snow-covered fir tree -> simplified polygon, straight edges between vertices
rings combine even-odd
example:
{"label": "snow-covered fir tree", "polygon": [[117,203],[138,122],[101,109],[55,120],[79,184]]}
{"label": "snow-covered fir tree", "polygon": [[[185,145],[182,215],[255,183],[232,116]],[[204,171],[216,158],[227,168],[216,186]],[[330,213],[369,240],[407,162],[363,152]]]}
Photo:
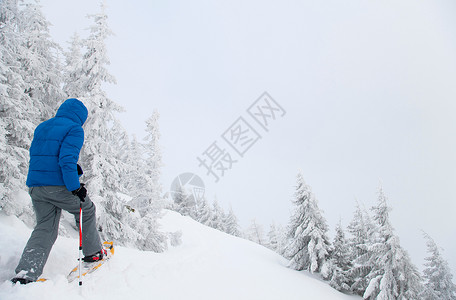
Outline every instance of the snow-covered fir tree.
{"label": "snow-covered fir tree", "polygon": [[273,222],[270,226],[267,236],[268,238],[268,248],[269,248],[274,251],[283,256],[287,241],[287,234],[285,229],[281,225],[277,225]]}
{"label": "snow-covered fir tree", "polygon": [[372,208],[373,212],[373,218],[377,225],[377,233],[375,243],[371,246],[369,250],[372,254],[370,257],[373,268],[367,276],[369,280],[369,284],[364,293],[363,298],[368,299],[418,299],[423,288],[420,275],[416,267],[413,265],[407,252],[400,246],[399,239],[395,234],[392,226],[389,220],[389,213],[390,209],[387,205],[387,201],[382,188],[380,186],[378,201],[377,205]]}
{"label": "snow-covered fir tree", "polygon": [[225,226],[224,222],[225,216],[223,210],[218,203],[217,198],[215,198],[212,207],[212,212],[211,214],[212,218],[210,223],[209,226],[220,231],[225,232]]}
{"label": "snow-covered fir tree", "polygon": [[244,235],[247,239],[256,243],[263,246],[268,246],[266,236],[265,238],[264,230],[261,224],[257,224],[259,223],[254,219],[252,219],[250,226],[247,228]]}
{"label": "snow-covered fir tree", "polygon": [[162,197],[162,185],[160,181],[161,175],[161,170],[163,166],[161,148],[159,143],[160,135],[158,119],[159,121],[159,113],[155,109],[152,115],[146,122],[145,152],[145,163],[142,168],[147,180],[146,184],[143,188],[144,193],[148,196],[149,202],[147,205],[150,212],[155,213],[159,211],[163,208],[164,204]]}
{"label": "snow-covered fir tree", "polygon": [[85,175],[89,189],[95,194],[106,198],[105,195],[109,191],[116,191],[120,182],[119,173],[116,169],[117,162],[113,160],[115,150],[112,145],[115,138],[111,133],[112,125],[115,119],[115,114],[123,109],[113,101],[108,98],[102,86],[105,83],[115,83],[114,77],[108,73],[107,66],[109,62],[107,55],[105,41],[111,33],[106,21],[107,17],[102,6],[102,13],[89,16],[94,19],[94,23],[90,29],[91,33],[84,43],[87,49],[83,57],[82,72],[86,75],[82,87],[84,91],[84,103],[87,107],[89,111],[88,118],[85,124],[85,141],[81,156]]}
{"label": "snow-covered fir tree", "polygon": [[285,227],[283,225],[279,224],[276,227],[276,235],[278,243],[276,252],[281,255],[284,256],[285,256],[285,251],[287,244],[288,240],[287,239],[287,231]]}
{"label": "snow-covered fir tree", "polygon": [[111,130],[112,135],[115,137],[113,143],[113,148],[116,149],[115,154],[115,159],[118,163],[118,170],[120,171],[120,175],[122,179],[118,188],[121,193],[130,194],[126,187],[125,181],[129,181],[125,179],[129,171],[132,166],[128,162],[130,146],[130,141],[129,134],[121,124],[120,121],[115,119],[112,125]]}
{"label": "snow-covered fir tree", "polygon": [[23,79],[23,73],[21,61],[25,55],[24,38],[20,31],[23,17],[22,12],[19,8],[17,0],[2,0],[0,5],[0,118],[2,149],[0,156],[0,208],[8,214],[18,216],[23,220],[31,219],[27,211],[31,212],[31,208],[21,204],[13,199],[17,191],[24,189],[28,165],[28,151],[36,124],[34,123],[39,113],[35,108],[29,96],[25,93],[26,85]]}
{"label": "snow-covered fir tree", "polygon": [[57,102],[61,96],[60,91],[60,68],[57,58],[59,48],[57,44],[51,41],[48,27],[48,23],[42,14],[39,6],[35,3],[28,3],[20,9],[17,1],[0,1],[0,31],[1,73],[0,78],[2,82],[0,100],[0,115],[3,125],[2,134],[6,144],[0,160],[3,175],[0,175],[1,188],[0,205],[7,214],[14,214],[30,225],[34,222],[33,210],[30,203],[23,203],[13,200],[15,193],[25,188],[25,180],[28,168],[28,150],[30,146],[34,130],[38,123],[51,117],[56,113]]}
{"label": "snow-covered fir tree", "polygon": [[352,266],[350,255],[350,250],[347,239],[346,239],[344,230],[342,227],[341,221],[339,221],[335,231],[336,232],[333,243],[333,248],[331,252],[328,274],[327,279],[329,280],[329,284],[334,288],[340,291],[349,292],[351,284],[348,273]]}
{"label": "snow-covered fir tree", "polygon": [[82,41],[80,37],[77,33],[74,33],[70,41],[70,47],[68,51],[64,53],[65,59],[65,65],[63,75],[63,90],[67,98],[82,98],[86,94],[86,90],[84,88],[84,82],[87,78],[83,72],[82,63]]}
{"label": "snow-covered fir tree", "polygon": [[160,180],[162,163],[161,158],[161,151],[159,145],[159,139],[158,112],[154,112],[151,118],[146,121],[146,136],[144,145],[137,143],[135,139],[128,153],[120,149],[128,149],[128,137],[125,131],[115,119],[114,121],[113,132],[118,139],[114,142],[117,150],[115,153],[118,163],[118,168],[122,174],[129,174],[132,180],[131,185],[131,190],[127,188],[126,192],[131,192],[133,199],[128,203],[131,208],[136,209],[139,214],[139,219],[137,214],[132,215],[130,210],[126,215],[128,219],[124,219],[124,226],[128,226],[135,229],[137,233],[136,237],[135,244],[139,249],[157,252],[163,252],[167,247],[167,235],[159,231],[158,219],[161,215],[164,203],[161,197],[162,191]]}
{"label": "snow-covered fir tree", "polygon": [[81,71],[84,76],[81,80],[81,85],[84,92],[83,100],[89,111],[88,119],[85,124],[85,142],[81,153],[80,160],[84,170],[84,174],[89,194],[94,201],[98,203],[101,211],[98,224],[102,230],[102,238],[109,240],[114,240],[122,244],[127,244],[138,239],[138,233],[129,224],[129,220],[131,211],[127,209],[125,203],[118,199],[117,194],[120,190],[122,185],[122,164],[118,159],[117,150],[115,146],[117,137],[113,131],[116,120],[115,113],[122,111],[120,106],[108,98],[102,84],[109,83],[115,83],[115,78],[107,71],[108,60],[105,41],[112,34],[107,24],[107,17],[103,4],[101,13],[89,16],[95,22],[90,28],[90,33],[87,39],[83,42],[86,51],[83,56]]}
{"label": "snow-covered fir tree", "polygon": [[296,207],[290,222],[287,236],[289,240],[285,253],[286,257],[290,260],[290,267],[297,270],[307,270],[313,273],[320,272],[321,268],[326,264],[329,255],[330,245],[329,239],[327,236],[328,227],[317,204],[316,200],[309,186],[305,182],[301,173],[297,174],[297,183],[296,187],[295,198],[293,202]]}
{"label": "snow-covered fir tree", "polygon": [[[142,189],[146,184],[147,180],[146,175],[142,168],[145,164],[144,153],[144,147],[137,140],[136,136],[133,134],[125,159],[126,163],[129,167],[124,181],[125,189],[130,196],[134,198],[138,198],[142,193]],[[141,209],[140,207],[136,207],[137,209]]]}
{"label": "snow-covered fir tree", "polygon": [[241,236],[241,232],[240,227],[238,223],[238,220],[236,216],[233,211],[232,207],[230,207],[228,214],[226,214],[224,222],[225,224],[225,232],[229,234],[234,236],[239,237]]}
{"label": "snow-covered fir tree", "polygon": [[348,232],[350,233],[350,237],[348,240],[350,259],[353,263],[352,267],[349,269],[348,274],[349,280],[351,284],[350,290],[354,293],[362,296],[369,283],[367,276],[374,267],[370,258],[371,252],[368,251],[374,242],[375,227],[370,217],[364,208],[363,210],[358,202],[357,203],[353,218],[348,227]]}
{"label": "snow-covered fir tree", "polygon": [[58,56],[61,51],[60,45],[51,40],[49,29],[50,24],[45,18],[41,10],[41,6],[35,2],[25,4],[21,20],[21,33],[23,36],[23,46],[24,52],[21,58],[21,66],[22,74],[25,84],[25,93],[30,98],[37,113],[36,119],[32,121],[37,124],[54,116],[57,109],[64,97],[61,88],[61,67]]}
{"label": "snow-covered fir tree", "polygon": [[447,262],[442,256],[441,251],[432,238],[428,234],[423,233],[427,243],[427,251],[430,256],[425,258],[426,259],[424,272],[425,287],[423,292],[421,295],[424,300],[456,300],[456,286],[453,282],[453,276]]}
{"label": "snow-covered fir tree", "polygon": [[274,221],[270,226],[269,230],[267,234],[268,240],[268,248],[276,252],[279,252],[277,251],[278,247],[278,243],[277,232],[276,227]]}
{"label": "snow-covered fir tree", "polygon": [[140,223],[137,228],[140,235],[140,237],[136,243],[136,244],[140,250],[151,251],[159,253],[164,251],[167,249],[168,241],[168,237],[165,233],[161,232],[157,216],[150,212],[140,219]]}
{"label": "snow-covered fir tree", "polygon": [[197,213],[195,211],[196,209],[193,195],[192,192],[186,187],[181,185],[176,188],[178,189],[174,191],[173,200],[174,198],[174,210],[178,212],[184,216],[189,216],[193,217]]}
{"label": "snow-covered fir tree", "polygon": [[212,218],[212,214],[211,209],[205,197],[204,197],[199,201],[198,202],[198,206],[197,221],[204,225],[210,226]]}

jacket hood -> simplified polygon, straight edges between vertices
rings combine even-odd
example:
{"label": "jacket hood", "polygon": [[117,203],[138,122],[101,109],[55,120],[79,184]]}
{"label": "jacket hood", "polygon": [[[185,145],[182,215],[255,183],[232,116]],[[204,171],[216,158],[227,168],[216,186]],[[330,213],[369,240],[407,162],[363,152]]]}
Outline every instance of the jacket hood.
{"label": "jacket hood", "polygon": [[85,122],[87,119],[88,115],[88,111],[84,104],[79,100],[75,98],[70,98],[65,101],[59,108],[57,112],[56,117],[64,117],[68,118],[81,125],[82,126]]}

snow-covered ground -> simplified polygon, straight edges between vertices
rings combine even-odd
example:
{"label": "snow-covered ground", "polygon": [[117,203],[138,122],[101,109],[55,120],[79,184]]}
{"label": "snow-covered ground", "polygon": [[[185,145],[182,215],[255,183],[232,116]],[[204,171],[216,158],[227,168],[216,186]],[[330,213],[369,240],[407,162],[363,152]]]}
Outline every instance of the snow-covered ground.
{"label": "snow-covered ground", "polygon": [[116,253],[112,260],[98,271],[85,280],[81,288],[76,282],[69,284],[66,279],[66,275],[77,262],[78,250],[78,239],[59,236],[44,271],[43,277],[50,278],[48,282],[25,285],[14,285],[8,280],[14,276],[14,269],[31,230],[15,217],[10,217],[0,214],[0,300],[41,299],[51,300],[56,299],[166,299],[263,299],[359,299],[358,297],[341,294],[324,283],[306,272],[297,272],[286,267],[287,261],[270,250],[246,240],[234,237],[202,225],[189,218],[168,210],[161,221],[163,231],[182,231],[182,243],[161,254],[140,251],[123,247],[116,247]]}

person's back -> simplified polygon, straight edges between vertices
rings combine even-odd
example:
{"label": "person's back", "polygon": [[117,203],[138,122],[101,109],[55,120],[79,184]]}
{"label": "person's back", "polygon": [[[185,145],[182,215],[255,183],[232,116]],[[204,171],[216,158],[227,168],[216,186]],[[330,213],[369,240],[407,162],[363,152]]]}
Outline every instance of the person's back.
{"label": "person's back", "polygon": [[55,117],[42,123],[36,128],[30,150],[30,160],[29,171],[26,184],[30,187],[39,186],[54,186],[65,185],[70,192],[80,187],[76,167],[79,151],[84,143],[84,133],[82,127],[88,116],[88,112],[85,106],[78,99],[67,99],[60,107]]}

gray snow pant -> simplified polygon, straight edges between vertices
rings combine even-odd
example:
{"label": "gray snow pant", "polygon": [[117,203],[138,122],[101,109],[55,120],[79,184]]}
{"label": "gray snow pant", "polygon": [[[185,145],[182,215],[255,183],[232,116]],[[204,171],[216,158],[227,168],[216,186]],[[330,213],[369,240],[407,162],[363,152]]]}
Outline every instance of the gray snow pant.
{"label": "gray snow pant", "polygon": [[[25,247],[21,258],[15,271],[18,277],[24,277],[33,280],[37,280],[42,273],[52,247],[58,235],[59,222],[62,208],[75,216],[77,226],[79,229],[79,217],[80,199],[67,190],[65,186],[42,186],[40,187],[33,187],[29,189],[36,216],[37,223]],[[84,256],[92,255],[100,251],[102,247],[99,235],[96,226],[95,204],[86,196],[85,202],[82,202],[83,220],[82,228],[83,236],[82,242]]]}

